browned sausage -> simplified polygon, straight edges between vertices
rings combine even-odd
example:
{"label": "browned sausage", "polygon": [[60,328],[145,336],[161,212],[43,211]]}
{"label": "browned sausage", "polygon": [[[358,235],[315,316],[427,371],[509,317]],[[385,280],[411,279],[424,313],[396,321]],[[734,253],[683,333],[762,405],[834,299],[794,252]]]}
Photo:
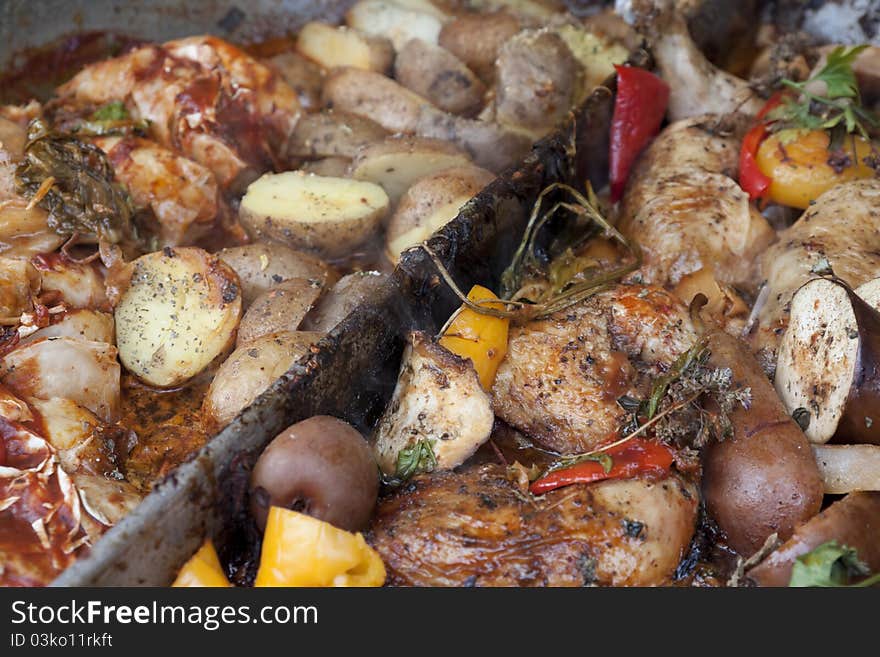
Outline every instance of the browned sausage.
{"label": "browned sausage", "polygon": [[786,586],[790,580],[792,568],[796,558],[831,540],[856,549],[860,559],[866,562],[872,572],[880,571],[880,492],[860,492],[852,494],[833,504],[821,513],[797,529],[793,536],[756,567],[747,574],[761,586]]}
{"label": "browned sausage", "polygon": [[751,555],[762,546],[768,536],[776,532],[782,540],[788,539],[799,525],[819,512],[823,496],[823,484],[809,444],[802,431],[786,411],[775,390],[746,346],[735,338],[717,329],[707,335],[711,366],[731,369],[734,382],[751,388],[752,401],[749,410],[739,406],[730,415],[734,428],[734,437],[710,445],[705,452],[703,489],[708,510],[728,536],[730,545],[743,555]]}

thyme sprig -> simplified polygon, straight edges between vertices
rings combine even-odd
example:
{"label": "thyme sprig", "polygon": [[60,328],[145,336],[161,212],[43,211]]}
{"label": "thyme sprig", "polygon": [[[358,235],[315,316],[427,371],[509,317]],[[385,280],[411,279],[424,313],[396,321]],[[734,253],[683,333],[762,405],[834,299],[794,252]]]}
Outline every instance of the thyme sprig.
{"label": "thyme sprig", "polygon": [[[607,288],[641,266],[643,257],[638,243],[624,236],[606,220],[598,208],[598,202],[588,182],[586,196],[565,183],[552,183],[542,190],[534,206],[524,234],[511,263],[502,276],[502,291],[501,298],[505,308],[498,308],[498,300],[471,301],[459,287],[440,257],[425,243],[412,248],[424,251],[432,261],[446,284],[464,306],[481,314],[510,319],[516,324],[524,324],[565,309]],[[569,217],[574,217],[581,236],[576,241],[582,241],[596,234],[597,228],[626,248],[632,256],[627,263],[606,271],[596,272],[572,265],[571,251],[567,249],[555,260],[550,262],[547,271],[554,272],[546,292],[535,299],[515,298],[527,273],[542,270],[537,252],[537,239],[542,228],[559,210],[569,210]],[[551,193],[562,191],[572,196],[575,202],[556,201],[548,210],[541,211]],[[574,263],[591,264],[592,259],[585,259]]]}
{"label": "thyme sprig", "polygon": [[752,400],[750,388],[733,385],[731,369],[727,368],[713,368],[708,365],[710,353],[702,339],[677,358],[669,371],[655,383],[649,396],[644,401],[628,396],[620,398],[617,402],[632,415],[622,429],[623,437],[593,450],[561,458],[547,472],[569,467],[588,460],[601,461],[602,457],[610,458],[608,451],[621,446],[652,429],[657,439],[684,448],[699,449],[712,440],[723,441],[733,434],[733,426],[729,416],[738,405],[748,409]]}

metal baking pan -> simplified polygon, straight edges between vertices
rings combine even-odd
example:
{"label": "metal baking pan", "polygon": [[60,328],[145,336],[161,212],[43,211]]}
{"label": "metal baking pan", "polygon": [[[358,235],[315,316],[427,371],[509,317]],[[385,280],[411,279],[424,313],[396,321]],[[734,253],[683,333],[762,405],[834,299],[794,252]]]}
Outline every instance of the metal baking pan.
{"label": "metal baking pan", "polygon": [[[216,535],[231,524],[224,496],[235,481],[235,470],[252,462],[270,439],[289,424],[319,413],[342,417],[367,434],[390,398],[396,379],[404,337],[411,328],[434,332],[459,302],[443,285],[433,263],[423,251],[415,250],[406,253],[389,281],[376,297],[356,310],[213,440],[156,486],[138,508],[106,533],[89,554],[64,571],[52,584],[62,586],[167,585],[206,535]],[[525,161],[502,174],[463,208],[459,216],[430,239],[430,246],[465,290],[474,282],[496,285],[520,238],[537,195],[553,180],[579,185],[588,179],[598,188],[607,182],[608,133],[613,105],[613,90],[610,85],[598,88],[559,131],[537,143]],[[75,32],[114,31],[139,38],[163,40],[206,31],[235,40],[284,35],[312,18],[338,19],[352,1],[264,0],[235,4],[216,0],[182,3],[171,0],[142,0],[122,3],[109,0],[50,1],[0,0],[0,71],[16,66],[15,54]],[[234,539],[219,535],[220,548]]]}
{"label": "metal baking pan", "polygon": [[[405,335],[410,328],[433,331],[458,302],[442,285],[432,262],[416,249],[407,253],[381,293],[352,313],[250,407],[186,463],[161,482],[135,510],[105,534],[88,555],[74,564],[55,580],[55,586],[167,585],[207,535],[214,535],[230,525],[229,506],[223,502],[237,468],[250,465],[268,442],[287,425],[318,413],[342,417],[367,434],[390,398],[395,384]],[[601,185],[607,166],[607,142],[613,99],[611,90],[600,87],[561,131],[538,143],[523,164],[501,175],[463,208],[461,214],[428,242],[463,286],[476,281],[497,282],[521,235],[538,194],[551,181],[575,182],[589,175],[594,184]],[[230,537],[219,536],[220,552]]]}

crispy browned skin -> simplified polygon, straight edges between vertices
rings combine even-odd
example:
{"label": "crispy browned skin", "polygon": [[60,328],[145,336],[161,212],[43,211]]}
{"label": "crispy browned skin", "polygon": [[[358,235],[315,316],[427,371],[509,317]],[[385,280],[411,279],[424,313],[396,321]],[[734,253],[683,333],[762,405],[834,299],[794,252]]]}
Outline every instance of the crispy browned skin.
{"label": "crispy browned skin", "polygon": [[775,237],[773,231],[736,182],[740,136],[746,127],[745,117],[735,115],[722,120],[716,116],[706,116],[683,120],[667,127],[641,156],[626,189],[621,210],[620,230],[640,243],[644,256],[644,263],[639,273],[644,282],[660,285],[676,285],[682,277],[704,268],[711,268],[719,282],[752,290],[758,285],[757,257]]}
{"label": "crispy browned skin", "polygon": [[812,451],[804,434],[786,411],[775,390],[744,343],[719,330],[709,332],[707,345],[711,352],[710,366],[731,369],[735,383],[751,388],[751,402],[749,410],[739,406],[729,415],[734,427],[734,436],[722,442],[711,444],[704,453],[703,491],[709,511],[729,537],[729,544],[742,554],[750,555],[760,548],[768,536],[775,532],[784,540],[791,536],[797,526],[818,513],[823,497],[823,485]]}
{"label": "crispy browned skin", "polygon": [[511,327],[508,354],[499,369],[493,389],[495,414],[526,434],[541,446],[563,453],[575,453],[589,450],[608,442],[624,422],[626,413],[616,400],[623,395],[640,396],[650,389],[650,380],[664,370],[697,339],[686,310],[676,297],[660,288],[634,285],[617,287],[540,321],[535,321],[521,327]]}
{"label": "crispy browned skin", "polygon": [[795,560],[800,556],[831,540],[856,549],[860,558],[868,565],[872,572],[880,570],[880,498],[880,492],[859,492],[852,494],[833,504],[820,514],[799,528],[789,540],[765,559],[761,564],[749,572],[749,576],[762,586],[786,586],[791,578],[791,573]]}
{"label": "crispy browned skin", "polygon": [[511,586],[656,585],[668,582],[692,538],[696,520],[698,500],[696,487],[675,476],[657,482],[639,479],[570,486],[528,502],[508,480],[503,465],[487,464],[468,469],[464,473],[444,472],[418,476],[400,491],[380,503],[368,539],[384,560],[390,585],[441,586]]}

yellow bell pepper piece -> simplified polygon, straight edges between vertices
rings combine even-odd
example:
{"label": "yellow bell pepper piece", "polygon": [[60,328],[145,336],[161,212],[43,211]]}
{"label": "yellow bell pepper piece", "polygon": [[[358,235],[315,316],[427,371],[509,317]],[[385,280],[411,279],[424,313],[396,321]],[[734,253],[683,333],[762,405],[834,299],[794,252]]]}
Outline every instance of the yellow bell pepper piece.
{"label": "yellow bell pepper piece", "polygon": [[211,539],[205,541],[198,551],[190,558],[180,571],[171,587],[231,587],[222,567]]}
{"label": "yellow bell pepper piece", "polygon": [[841,151],[832,154],[828,149],[831,137],[824,130],[803,131],[783,130],[766,138],[758,149],[756,161],[760,171],[771,179],[768,196],[774,202],[796,208],[805,209],[825,191],[841,183],[862,178],[869,178],[875,175],[874,170],[865,164],[864,158],[872,154],[872,143],[859,136],[847,136],[843,142]]}
{"label": "yellow bell pepper piece", "polygon": [[[508,341],[509,319],[489,316],[464,307],[450,324],[439,341],[443,347],[460,356],[471,360],[479,377],[482,387],[488,391],[492,388],[497,370],[507,353]],[[498,298],[492,291],[479,285],[474,285],[468,295],[468,299],[475,302]],[[491,308],[504,310],[504,303],[483,304]]]}
{"label": "yellow bell pepper piece", "polygon": [[347,532],[328,523],[298,512],[278,507],[272,507],[269,512],[263,542],[260,563],[255,582],[256,587],[282,586],[293,587],[359,587],[382,586],[386,577],[385,567],[378,553],[366,543],[362,534]]}

